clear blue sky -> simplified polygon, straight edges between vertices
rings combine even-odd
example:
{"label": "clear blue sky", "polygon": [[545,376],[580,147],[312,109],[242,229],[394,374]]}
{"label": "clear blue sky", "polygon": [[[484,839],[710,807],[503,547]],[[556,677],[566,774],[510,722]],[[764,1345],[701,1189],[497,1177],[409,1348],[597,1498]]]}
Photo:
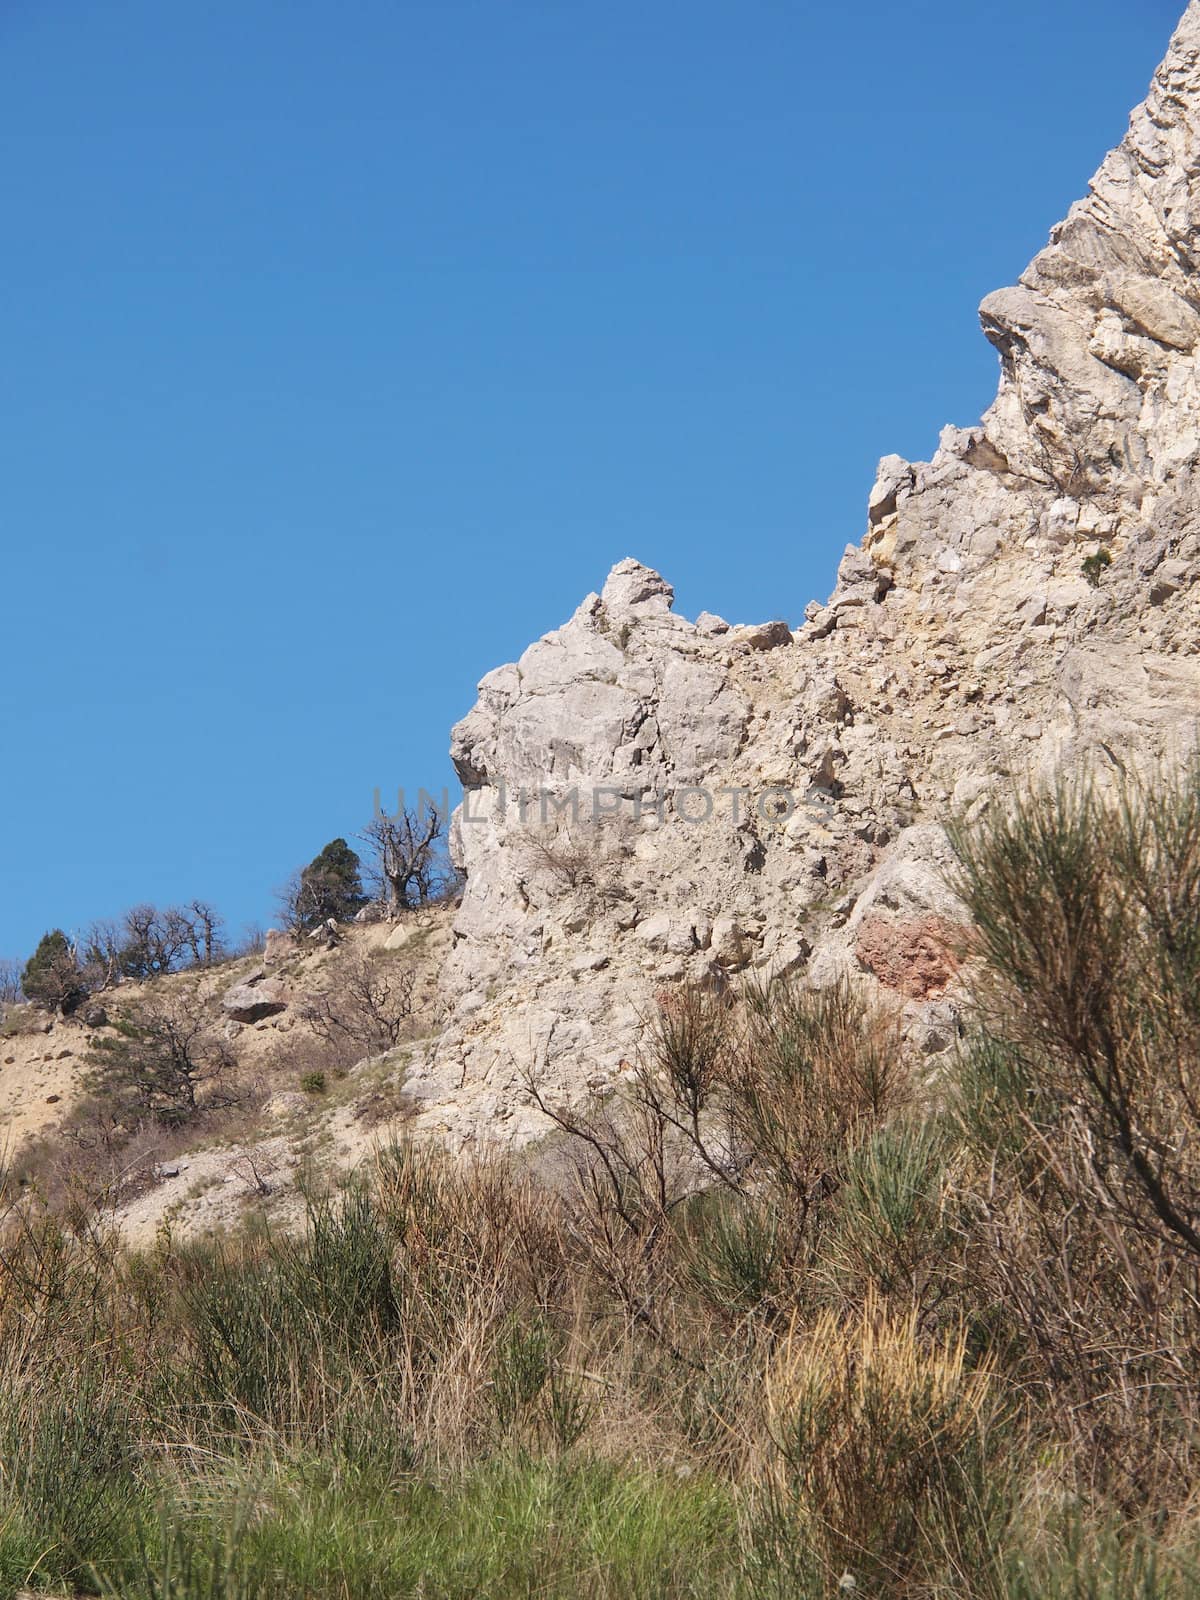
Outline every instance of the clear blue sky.
{"label": "clear blue sky", "polygon": [[47,925],[76,928],[140,899],[212,898],[234,925],[270,918],[273,887],[336,834],[352,835],[369,815],[372,789],[448,781],[447,736],[482,674],[561,621],[626,553],[664,570],[685,613],[798,620],[808,599],[827,595],[842,546],[859,535],[877,457],[891,451],[926,459],[944,422],[973,423],[994,392],[995,358],[976,328],[977,301],[1016,277],[1126,125],[1182,9],[1182,0],[863,1],[851,7],[745,0],[476,0],[0,0],[2,367],[0,629],[0,955],[25,955]]}

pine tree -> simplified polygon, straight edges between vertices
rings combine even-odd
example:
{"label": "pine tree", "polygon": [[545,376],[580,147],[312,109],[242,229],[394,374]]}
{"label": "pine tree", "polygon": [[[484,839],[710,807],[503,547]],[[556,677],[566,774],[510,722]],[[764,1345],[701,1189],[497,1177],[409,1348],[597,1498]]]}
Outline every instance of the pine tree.
{"label": "pine tree", "polygon": [[87,988],[74,951],[62,929],[54,929],[44,935],[22,973],[21,986],[28,999],[44,1007],[69,1012],[86,996]]}
{"label": "pine tree", "polygon": [[301,926],[309,930],[332,918],[339,921],[351,918],[365,902],[360,873],[361,865],[360,858],[343,837],[329,842],[301,873],[298,887],[296,913]]}

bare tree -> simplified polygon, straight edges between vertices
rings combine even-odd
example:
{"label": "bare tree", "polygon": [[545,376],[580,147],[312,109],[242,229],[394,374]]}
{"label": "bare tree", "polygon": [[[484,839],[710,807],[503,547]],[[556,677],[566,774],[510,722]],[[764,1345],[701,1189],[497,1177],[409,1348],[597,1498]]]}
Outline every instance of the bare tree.
{"label": "bare tree", "polygon": [[194,1118],[198,1113],[237,1104],[242,1095],[228,1079],[236,1061],[226,1041],[213,1027],[202,999],[196,993],[178,993],[133,1007],[115,1023],[115,1036],[100,1039],[90,1057],[99,1094],[121,1111],[124,1120],[151,1121],[174,1127]]}
{"label": "bare tree", "polygon": [[371,871],[387,902],[389,916],[396,917],[401,912],[424,904],[435,897],[450,873],[442,844],[445,834],[445,816],[436,806],[426,806],[417,811],[401,810],[394,815],[378,812],[361,835],[372,851]]}
{"label": "bare tree", "polygon": [[414,1007],[415,975],[411,969],[392,967],[380,960],[362,956],[340,969],[337,989],[313,996],[301,1010],[301,1017],[316,1036],[328,1044],[338,1046],[351,1043],[375,1054],[395,1047],[405,1035]]}
{"label": "bare tree", "polygon": [[15,960],[5,959],[0,961],[0,1006],[19,1003],[23,997],[21,982],[22,963]]}
{"label": "bare tree", "polygon": [[143,979],[164,975],[186,964],[209,966],[224,954],[223,923],[219,913],[207,902],[197,899],[184,906],[160,908],[144,903],[129,909],[120,920],[105,919],[93,923],[80,942],[80,959],[92,988],[110,987],[125,977]]}
{"label": "bare tree", "polygon": [[265,930],[257,923],[251,922],[243,924],[240,938],[226,948],[226,953],[232,956],[239,957],[261,953],[265,949],[266,937]]}
{"label": "bare tree", "polygon": [[224,920],[212,905],[200,899],[194,899],[180,915],[184,923],[186,941],[194,964],[207,966],[220,959],[225,951]]}
{"label": "bare tree", "polygon": [[149,904],[140,904],[126,912],[123,920],[126,942],[123,954],[123,970],[127,976],[138,978],[161,976],[174,970],[189,947],[192,928],[185,914],[175,907],[162,910]]}
{"label": "bare tree", "polygon": [[80,957],[91,989],[111,988],[124,974],[123,958],[126,942],[126,931],[121,923],[111,919],[97,920],[88,928],[79,942]]}
{"label": "bare tree", "polygon": [[306,892],[301,869],[296,869],[274,892],[277,909],[278,921],[285,930],[294,934],[302,932],[309,922]]}

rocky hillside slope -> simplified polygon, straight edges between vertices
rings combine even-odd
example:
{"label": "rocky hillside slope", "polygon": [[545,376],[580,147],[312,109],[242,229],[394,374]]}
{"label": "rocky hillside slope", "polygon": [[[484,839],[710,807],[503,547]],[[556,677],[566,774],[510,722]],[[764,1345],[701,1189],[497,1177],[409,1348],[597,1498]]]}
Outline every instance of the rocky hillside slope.
{"label": "rocky hillside slope", "polygon": [[[408,913],[400,922],[342,926],[335,943],[272,932],[266,951],[103,990],[69,1017],[28,1006],[10,1006],[0,1020],[0,1161],[6,1180],[4,1206],[23,1193],[80,1215],[97,1216],[135,1244],[151,1244],[165,1228],[178,1237],[234,1227],[249,1218],[288,1225],[304,1215],[303,1190],[336,1183],[370,1160],[379,1144],[402,1134],[411,1112],[402,1088],[406,1056],[438,1032],[444,1015],[436,984],[448,950],[452,907],[439,905]],[[119,1043],[121,1023],[169,1018],[176,1037],[185,1038],[202,1080],[194,1115],[125,1128],[120,1101],[96,1077],[104,1046]],[[399,1048],[383,1054],[382,1035],[400,1038]]]}
{"label": "rocky hillside slope", "polygon": [[691,623],[673,614],[670,584],[632,559],[621,562],[567,623],[482,680],[477,705],[453,732],[453,754],[466,791],[455,844],[468,879],[442,988],[453,1015],[444,1036],[409,1069],[406,1089],[422,1103],[421,1125],[456,1144],[488,1138],[523,1144],[545,1129],[522,1090],[522,1073],[534,1067],[554,1093],[575,1098],[610,1083],[636,1051],[642,1018],[656,991],[687,978],[720,984],[752,971],[804,971],[820,982],[849,966],[903,1006],[913,1046],[935,1056],[953,1041],[956,1006],[948,936],[959,912],[944,882],[946,817],[976,817],[1016,782],[1088,762],[1110,772],[1148,758],[1178,759],[1191,744],[1200,698],[1200,380],[1200,0],[1192,1],[1127,135],[1018,284],[986,298],[980,320],[1002,363],[998,398],[976,428],[947,428],[930,463],[883,459],[860,544],[847,548],[829,604],[809,606],[805,626],[732,627],[708,614]]}

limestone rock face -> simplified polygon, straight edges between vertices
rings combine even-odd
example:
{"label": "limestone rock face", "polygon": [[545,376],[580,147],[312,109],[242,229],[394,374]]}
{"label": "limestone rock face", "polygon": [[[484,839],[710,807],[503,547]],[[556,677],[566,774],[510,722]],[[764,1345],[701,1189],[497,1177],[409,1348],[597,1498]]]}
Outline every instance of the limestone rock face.
{"label": "limestone rock face", "polygon": [[636,1054],[644,1017],[657,992],[686,978],[723,985],[749,970],[804,973],[823,983],[850,969],[896,1002],[915,1048],[934,1056],[954,1042],[954,945],[962,915],[949,885],[945,819],[977,817],[1015,784],[1085,760],[1101,772],[1188,752],[1200,703],[1200,8],[1193,0],[1130,130],[1017,286],[987,297],[980,319],[1002,362],[998,396],[978,427],[945,429],[931,463],[885,456],[869,496],[865,536],[843,556],[830,602],[807,607],[803,626],[734,627],[705,612],[695,625],[673,614],[671,585],[635,560],[621,561],[567,623],[482,680],[476,705],[452,733],[452,753],[465,790],[453,845],[468,878],[444,982],[448,1027],[405,1082],[423,1108],[419,1125],[457,1145],[474,1139],[533,1140],[546,1130],[521,1088],[529,1069],[565,1098],[604,1090]]}
{"label": "limestone rock face", "polygon": [[1017,286],[987,298],[981,310],[985,330],[1002,355],[1003,376],[997,401],[984,420],[984,440],[1009,467],[1079,503],[1101,498],[1110,510],[1156,517],[1189,491],[1200,406],[1194,362],[1200,327],[1196,298],[1200,234],[1200,9],[1189,7],[1145,103],[1134,113],[1126,138],[1095,175],[1087,198],[1075,206]]}

